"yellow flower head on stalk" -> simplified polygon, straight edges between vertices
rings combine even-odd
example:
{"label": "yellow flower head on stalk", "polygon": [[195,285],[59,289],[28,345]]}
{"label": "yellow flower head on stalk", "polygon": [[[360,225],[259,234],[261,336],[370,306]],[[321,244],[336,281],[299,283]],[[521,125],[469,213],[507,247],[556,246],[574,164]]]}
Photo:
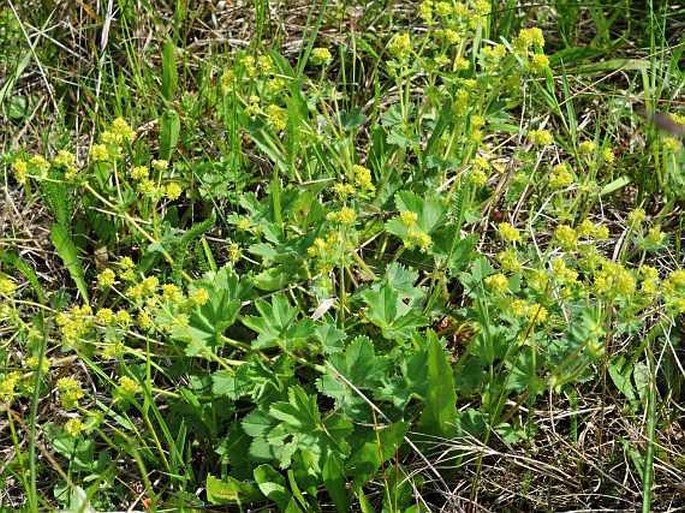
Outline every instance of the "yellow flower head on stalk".
{"label": "yellow flower head on stalk", "polygon": [[318,65],[324,65],[329,63],[332,59],[332,55],[329,49],[324,47],[318,47],[313,49],[311,53],[312,59],[313,64]]}
{"label": "yellow flower head on stalk", "polygon": [[534,27],[532,28],[527,28],[521,29],[514,41],[514,46],[516,50],[522,53],[526,53],[531,47],[542,49],[545,44],[544,36],[540,28]]}
{"label": "yellow flower head on stalk", "polygon": [[589,140],[585,140],[580,143],[578,147],[579,153],[583,155],[588,155],[593,154],[596,150],[596,143],[593,141]]}
{"label": "yellow flower head on stalk", "polygon": [[371,193],[375,192],[375,185],[373,184],[371,172],[367,167],[359,165],[354,165],[352,168],[354,180],[355,184],[361,189]]}
{"label": "yellow flower head on stalk", "polygon": [[137,381],[127,376],[121,376],[119,379],[119,384],[118,389],[121,394],[127,397],[133,397],[141,391],[141,387]]}
{"label": "yellow flower head on stalk", "polygon": [[66,150],[60,150],[52,161],[55,166],[68,168],[74,166],[76,161],[74,154]]}
{"label": "yellow flower head on stalk", "polygon": [[97,283],[99,288],[104,289],[111,287],[115,282],[116,276],[114,271],[110,268],[106,268],[98,275],[97,279]]}
{"label": "yellow flower head on stalk", "polygon": [[78,436],[84,429],[85,427],[81,419],[76,417],[69,419],[64,425],[64,430],[69,436],[74,437]]}
{"label": "yellow flower head on stalk", "polygon": [[179,198],[183,192],[183,188],[176,182],[171,182],[165,186],[165,195],[169,200],[173,201]]}
{"label": "yellow flower head on stalk", "polygon": [[110,156],[109,151],[106,144],[96,144],[91,147],[90,154],[91,160],[94,162],[101,162],[109,160]]}
{"label": "yellow flower head on stalk", "polygon": [[555,241],[559,244],[560,247],[566,250],[571,250],[576,248],[578,240],[578,235],[575,229],[570,226],[566,225],[560,225],[555,229],[554,236]]}
{"label": "yellow flower head on stalk", "polygon": [[117,142],[130,142],[134,139],[135,135],[135,131],[131,127],[126,120],[121,117],[118,117],[112,122],[111,131],[116,136]]}
{"label": "yellow flower head on stalk", "polygon": [[514,243],[522,241],[520,231],[507,222],[503,222],[498,225],[498,232],[501,238],[506,242]]}
{"label": "yellow flower head on stalk", "polygon": [[534,53],[530,59],[530,68],[533,73],[539,75],[545,73],[550,67],[550,63],[549,58],[547,55],[540,53]]}
{"label": "yellow flower head on stalk", "polygon": [[15,178],[18,183],[24,185],[28,178],[28,166],[26,162],[22,159],[18,159],[13,162],[12,169]]}
{"label": "yellow flower head on stalk", "polygon": [[0,274],[0,295],[2,296],[11,297],[15,292],[17,287],[14,281],[13,281],[8,277]]}
{"label": "yellow flower head on stalk", "polygon": [[265,110],[267,121],[276,132],[280,132],[284,131],[287,126],[288,115],[287,114],[287,110],[275,104],[270,104],[272,105],[267,106]]}
{"label": "yellow flower head on stalk", "polygon": [[497,254],[497,258],[504,272],[515,273],[521,272],[522,268],[522,265],[518,258],[518,256],[513,248],[509,248]]}
{"label": "yellow flower head on stalk", "polygon": [[646,218],[646,213],[644,209],[640,208],[637,208],[628,213],[627,220],[628,224],[632,229],[639,230]]}
{"label": "yellow flower head on stalk", "polygon": [[533,129],[528,132],[528,139],[532,145],[537,146],[546,146],[550,145],[554,142],[554,138],[551,132],[545,129]]}
{"label": "yellow flower head on stalk", "polygon": [[502,295],[508,292],[508,280],[505,275],[501,273],[497,273],[486,278],[485,281],[486,286],[496,294]]}
{"label": "yellow flower head on stalk", "polygon": [[130,170],[129,174],[133,180],[137,181],[141,181],[149,178],[149,168],[146,166],[135,166]]}
{"label": "yellow flower head on stalk", "polygon": [[190,299],[193,304],[197,306],[202,306],[206,304],[209,300],[209,294],[206,289],[202,288],[194,289],[190,295]]}
{"label": "yellow flower head on stalk", "polygon": [[408,58],[411,51],[411,38],[409,33],[398,33],[393,36],[390,41],[388,45],[388,50],[391,55],[396,58],[403,59]]}
{"label": "yellow flower head on stalk", "polygon": [[574,183],[574,177],[571,171],[570,166],[566,163],[562,163],[555,166],[552,170],[549,180],[550,187],[556,189],[560,189],[568,187]]}

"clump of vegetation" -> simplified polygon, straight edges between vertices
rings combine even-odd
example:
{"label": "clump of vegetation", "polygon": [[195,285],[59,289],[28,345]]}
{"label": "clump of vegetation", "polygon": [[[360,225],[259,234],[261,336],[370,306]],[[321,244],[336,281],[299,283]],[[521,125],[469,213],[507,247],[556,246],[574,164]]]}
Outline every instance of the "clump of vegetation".
{"label": "clump of vegetation", "polygon": [[[630,97],[652,102],[681,88],[684,80],[663,36],[650,55],[600,61],[613,43],[611,15],[558,2],[557,10],[519,11],[513,2],[424,0],[386,11],[376,5],[361,15],[345,3],[310,11],[296,54],[288,52],[282,25],[268,18],[266,2],[242,10],[252,21],[252,44],[219,53],[220,37],[195,55],[198,28],[213,19],[239,20],[238,10],[222,13],[178,7],[172,14],[122,2],[117,16],[104,11],[108,26],[92,68],[69,70],[84,92],[75,99],[57,87],[45,89],[61,126],[47,130],[39,96],[21,93],[21,79],[30,60],[50,86],[49,59],[69,67],[69,58],[49,50],[60,37],[42,41],[45,48],[6,53],[3,63],[16,61],[16,78],[0,96],[5,118],[15,123],[4,140],[4,235],[0,242],[0,331],[2,335],[0,382],[7,506],[38,509],[202,508],[210,505],[238,511],[275,507],[279,511],[460,511],[479,503],[492,508],[560,510],[564,506],[654,508],[653,490],[685,480],[677,439],[682,435],[682,352],[678,320],[685,311],[685,272],[681,250],[682,141],[643,124],[643,135],[631,135],[636,119]],[[32,25],[14,7],[0,11],[1,33],[20,42]],[[610,96],[621,84],[596,77],[627,75],[626,93],[598,111],[594,96]],[[575,25],[591,19],[597,29],[593,51]],[[376,32],[333,30],[354,18]],[[654,78],[668,71],[679,77],[656,88]],[[46,237],[23,240],[30,222]],[[683,502],[682,496],[663,494],[661,505]],[[25,109],[6,99],[14,87]],[[633,27],[624,36],[651,38]]]}

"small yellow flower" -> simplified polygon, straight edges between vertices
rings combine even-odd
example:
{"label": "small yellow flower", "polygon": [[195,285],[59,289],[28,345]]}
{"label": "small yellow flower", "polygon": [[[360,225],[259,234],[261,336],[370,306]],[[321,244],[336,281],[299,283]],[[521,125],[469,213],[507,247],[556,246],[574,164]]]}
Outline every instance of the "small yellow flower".
{"label": "small yellow flower", "polygon": [[141,391],[141,387],[137,381],[127,376],[121,376],[119,379],[119,389],[122,394],[126,396],[134,396]]}
{"label": "small yellow flower", "polygon": [[360,188],[369,192],[375,192],[375,187],[372,180],[371,171],[367,168],[363,166],[359,165],[354,165],[352,169],[355,183]]}
{"label": "small yellow flower", "polygon": [[112,123],[111,129],[113,133],[117,136],[120,142],[124,141],[129,142],[133,140],[135,133],[126,120],[118,116]]}
{"label": "small yellow flower", "polygon": [[167,170],[169,166],[169,162],[167,160],[161,159],[156,159],[152,160],[151,165],[153,169],[159,172],[163,172]]}
{"label": "small yellow flower", "polygon": [[486,285],[496,294],[505,294],[508,290],[508,280],[505,275],[501,273],[498,273],[487,277],[485,280]]}
{"label": "small yellow flower", "polygon": [[530,64],[530,68],[533,73],[537,74],[541,74],[548,70],[550,66],[550,62],[548,56],[544,54],[540,53],[536,53],[531,57]]}
{"label": "small yellow flower", "polygon": [[21,379],[21,375],[19,372],[15,371],[7,374],[0,380],[0,401],[3,402],[8,403],[12,402],[16,394],[15,390]]}
{"label": "small yellow flower", "polygon": [[577,245],[578,234],[575,229],[567,225],[561,225],[556,228],[554,234],[554,238],[562,248],[567,250],[574,249]]}
{"label": "small yellow flower", "polygon": [[28,166],[26,162],[22,159],[18,159],[14,161],[12,168],[15,178],[18,183],[23,185],[26,183],[28,176]]}
{"label": "small yellow flower", "polygon": [[328,64],[332,59],[331,53],[328,48],[319,47],[313,49],[311,53],[312,58],[312,62],[317,65]]}
{"label": "small yellow flower", "polygon": [[498,232],[500,236],[504,241],[512,243],[519,242],[521,241],[521,236],[520,231],[507,222],[503,222],[498,225]]}
{"label": "small yellow flower", "polygon": [[96,320],[100,323],[104,325],[109,325],[113,323],[115,319],[115,315],[113,311],[109,308],[102,308],[97,311],[96,316]]}
{"label": "small yellow flower", "polygon": [[488,180],[488,175],[484,170],[479,167],[475,167],[470,170],[467,176],[468,181],[472,184],[477,187],[482,187],[486,185]]}
{"label": "small yellow flower", "polygon": [[580,143],[578,147],[579,151],[580,154],[587,155],[594,153],[596,149],[596,144],[594,141],[586,140]]}
{"label": "small yellow flower", "polygon": [[58,379],[56,386],[60,396],[60,400],[64,408],[69,409],[75,408],[78,404],[79,400],[84,397],[84,393],[79,382],[73,377],[69,376]]}
{"label": "small yellow flower", "polygon": [[209,298],[209,294],[206,289],[202,288],[197,288],[191,293],[190,298],[193,304],[199,306],[203,306],[208,302]]}
{"label": "small yellow flower", "polygon": [[418,220],[418,216],[415,212],[411,211],[402,211],[399,215],[400,220],[402,224],[408,227],[414,226]]}
{"label": "small yellow flower", "polygon": [[151,295],[155,293],[156,289],[159,285],[159,279],[155,276],[151,276],[146,278],[140,283],[143,288],[144,294]]}
{"label": "small yellow flower", "polygon": [[607,165],[611,165],[614,164],[616,158],[613,149],[609,147],[606,147],[602,149],[602,158]]}
{"label": "small yellow flower", "polygon": [[68,168],[74,166],[76,160],[74,154],[68,151],[64,150],[60,150],[53,160],[53,163],[57,166]]}
{"label": "small yellow flower", "polygon": [[664,149],[670,152],[674,153],[679,151],[681,147],[682,142],[678,138],[670,136],[663,137],[663,143]]}
{"label": "small yellow flower", "polygon": [[636,208],[628,214],[627,219],[629,226],[634,229],[639,229],[646,218],[646,213],[644,209],[640,208]]}
{"label": "small yellow flower", "polygon": [[172,182],[167,184],[165,190],[165,194],[168,199],[172,201],[178,199],[181,195],[183,191],[182,187],[176,182]]}
{"label": "small yellow flower", "polygon": [[115,282],[116,276],[114,271],[110,268],[106,268],[98,275],[97,279],[97,283],[99,288],[104,289],[111,287]]}
{"label": "small yellow flower", "polygon": [[273,68],[273,62],[271,56],[267,55],[260,55],[257,59],[257,66],[260,72],[265,73],[265,74],[271,72]]}
{"label": "small yellow flower", "polygon": [[572,173],[569,165],[565,163],[562,163],[557,165],[553,168],[549,179],[549,183],[552,188],[557,189],[565,188],[571,185],[574,181],[574,177]]}
{"label": "small yellow flower", "polygon": [[42,177],[45,177],[50,168],[50,163],[41,155],[35,155],[29,160],[29,164],[36,170],[38,175]]}
{"label": "small yellow flower", "polygon": [[131,169],[129,174],[133,180],[138,181],[148,179],[149,175],[149,170],[147,166],[136,166]]}
{"label": "small yellow flower", "polygon": [[13,295],[17,287],[14,281],[13,282],[10,278],[0,274],[0,295],[8,296],[8,297]]}
{"label": "small yellow flower", "polygon": [[241,246],[237,243],[233,242],[228,245],[227,252],[229,261],[234,264],[238,262],[243,256]]}
{"label": "small yellow flower", "polygon": [[522,265],[518,258],[518,256],[513,248],[509,248],[501,252],[497,255],[497,259],[501,266],[503,271],[511,273],[517,273],[522,271]]}
{"label": "small yellow flower", "polygon": [[344,199],[354,195],[356,189],[351,184],[339,182],[333,186],[333,191],[339,198]]}
{"label": "small yellow flower", "polygon": [[339,211],[335,212],[331,212],[326,216],[327,220],[345,225],[351,225],[355,223],[356,219],[356,212],[352,208],[348,207],[342,207]]}
{"label": "small yellow flower", "polygon": [[665,234],[661,230],[660,226],[653,226],[648,232],[644,240],[647,247],[653,248],[658,246],[662,244],[662,243],[665,238]]}
{"label": "small yellow flower", "polygon": [[469,60],[464,57],[459,56],[461,57],[456,58],[454,62],[454,67],[456,71],[465,71],[470,69],[471,64]]}
{"label": "small yellow flower", "polygon": [[502,44],[497,44],[492,46],[485,46],[482,50],[483,56],[489,65],[495,65],[499,63],[506,55],[507,51],[506,47]]}
{"label": "small yellow flower", "polygon": [[147,331],[151,329],[154,325],[153,321],[150,315],[147,310],[140,310],[137,316],[136,320],[138,325],[142,330]]}
{"label": "small yellow flower", "polygon": [[92,161],[96,162],[107,161],[110,157],[108,147],[104,144],[96,144],[91,147],[90,154]]}
{"label": "small yellow flower", "polygon": [[116,314],[116,322],[118,323],[120,327],[124,327],[124,328],[130,325],[131,323],[131,316],[129,312],[125,310],[118,310]]}
{"label": "small yellow flower", "polygon": [[78,436],[84,429],[84,425],[80,418],[71,418],[64,424],[64,429],[67,434],[72,437]]}
{"label": "small yellow flower", "polygon": [[407,58],[409,53],[411,50],[411,39],[409,33],[398,33],[393,36],[390,41],[388,45],[388,49],[390,54],[394,57],[399,58]]}
{"label": "small yellow flower", "polygon": [[554,142],[554,138],[550,131],[543,129],[535,129],[528,132],[528,138],[531,143],[536,146],[546,146],[551,144]]}
{"label": "small yellow flower", "polygon": [[162,297],[166,300],[173,304],[177,304],[181,302],[183,298],[183,293],[181,289],[177,285],[173,284],[164,284],[162,287]]}
{"label": "small yellow flower", "polygon": [[269,123],[273,128],[277,132],[281,132],[286,129],[288,117],[287,110],[275,104],[272,104],[266,107],[265,112]]}

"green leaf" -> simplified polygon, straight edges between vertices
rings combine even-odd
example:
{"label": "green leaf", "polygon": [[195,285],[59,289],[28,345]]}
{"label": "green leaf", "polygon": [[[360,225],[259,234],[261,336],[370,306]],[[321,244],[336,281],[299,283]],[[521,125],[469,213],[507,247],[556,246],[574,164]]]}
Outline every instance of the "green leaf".
{"label": "green leaf", "polygon": [[178,143],[180,131],[180,119],[178,113],[173,109],[169,109],[161,116],[160,123],[160,148],[159,155],[161,159],[170,160],[173,152],[175,149]]}
{"label": "green leaf", "polygon": [[258,500],[262,498],[261,494],[255,486],[247,482],[239,481],[229,476],[225,477],[224,479],[220,479],[211,474],[207,474],[206,483],[207,500],[212,504],[217,505]]}
{"label": "green leaf", "polygon": [[402,445],[404,438],[409,426],[407,422],[401,421],[392,424],[356,432],[352,438],[354,447],[347,463],[350,473],[353,477],[354,483],[360,485],[366,484],[375,474],[382,464],[394,457],[398,448]]}
{"label": "green leaf", "polygon": [[362,299],[367,304],[366,317],[369,321],[380,328],[384,337],[393,340],[406,340],[411,337],[414,330],[427,324],[427,320],[419,310],[406,304],[395,290],[386,282],[377,291],[373,288],[362,292]]}
{"label": "green leaf", "polygon": [[57,223],[52,225],[51,230],[51,238],[57,252],[75,283],[85,303],[89,303],[88,289],[84,277],[84,271],[78,256],[78,252],[69,232],[63,225]]}
{"label": "green leaf", "polygon": [[285,511],[290,500],[290,494],[285,483],[285,478],[270,465],[263,464],[254,469],[254,477],[260,490],[263,494],[277,505],[280,511]]}
{"label": "green leaf", "polygon": [[307,340],[314,335],[314,324],[307,319],[298,321],[299,309],[290,305],[285,295],[281,293],[273,296],[270,304],[262,300],[255,301],[255,307],[261,316],[246,316],[241,320],[245,326],[259,334],[253,344],[254,349],[263,349],[280,346],[290,350],[294,350],[304,345]]}
{"label": "green leaf", "polygon": [[369,338],[365,336],[358,336],[348,346],[344,353],[331,355],[330,362],[336,370],[342,374],[353,384],[360,389],[375,389],[380,383],[386,372],[388,365],[388,360],[376,356],[373,344]]}
{"label": "green leaf", "polygon": [[434,229],[443,224],[445,215],[447,211],[447,205],[436,195],[429,194],[421,196],[409,191],[401,191],[396,194],[395,199],[396,208],[401,211],[410,211],[416,213],[418,217],[417,223],[420,228],[427,233],[431,233]]}
{"label": "green leaf", "polygon": [[427,347],[428,353],[428,385],[425,406],[418,425],[422,431],[429,434],[446,437],[452,436],[455,431],[457,414],[456,403],[456,395],[452,371],[447,356],[440,343],[436,334],[429,330]]}
{"label": "green leaf", "polygon": [[343,463],[337,454],[329,452],[326,456],[323,468],[322,475],[325,487],[332,499],[339,513],[348,513],[350,506],[350,502],[346,487],[346,482]]}
{"label": "green leaf", "polygon": [[162,54],[162,95],[166,101],[170,102],[174,99],[178,78],[178,74],[175,56],[176,47],[171,40],[167,40],[164,44]]}
{"label": "green leaf", "polygon": [[189,342],[185,352],[189,356],[201,356],[214,351],[223,345],[222,335],[225,330],[235,322],[243,301],[250,287],[242,282],[232,268],[226,266],[215,273],[209,272],[201,279],[194,282],[190,289],[206,289],[210,299],[203,305],[195,307],[191,312],[188,325],[177,327],[172,334],[173,338]]}

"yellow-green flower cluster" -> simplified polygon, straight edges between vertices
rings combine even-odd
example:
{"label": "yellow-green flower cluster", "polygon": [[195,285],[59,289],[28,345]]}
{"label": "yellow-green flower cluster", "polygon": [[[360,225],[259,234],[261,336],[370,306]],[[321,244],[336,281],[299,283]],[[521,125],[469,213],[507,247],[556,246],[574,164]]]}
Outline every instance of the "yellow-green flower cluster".
{"label": "yellow-green flower cluster", "polygon": [[391,39],[388,44],[388,50],[391,56],[400,59],[404,59],[408,58],[412,47],[410,34],[405,32],[406,33],[396,33]]}
{"label": "yellow-green flower cluster", "polygon": [[521,235],[519,230],[507,222],[501,222],[497,228],[499,235],[505,242],[514,243],[520,242],[522,240]]}
{"label": "yellow-green flower cluster", "polygon": [[0,378],[0,402],[7,403],[11,403],[17,395],[16,389],[21,380],[21,373],[17,371],[13,371]]}
{"label": "yellow-green flower cluster", "polygon": [[265,112],[268,122],[271,126],[276,132],[280,132],[284,131],[287,125],[288,116],[287,114],[287,110],[275,104],[272,104],[266,107]]}
{"label": "yellow-green flower cluster", "polygon": [[327,220],[336,223],[349,226],[355,224],[357,217],[356,213],[351,207],[342,207],[340,210],[328,213],[326,217]]}
{"label": "yellow-green flower cluster", "polygon": [[549,318],[549,312],[544,306],[521,299],[515,299],[510,304],[512,314],[516,317],[526,319],[529,323],[537,325],[542,324]]}
{"label": "yellow-green flower cluster", "polygon": [[135,271],[135,265],[133,261],[130,257],[126,256],[121,258],[118,264],[119,270],[119,277],[123,280],[127,282],[131,282],[136,280],[137,278]]}
{"label": "yellow-green flower cluster", "polygon": [[532,145],[537,146],[546,146],[550,145],[554,142],[554,138],[551,132],[545,129],[533,129],[528,132],[528,139]]}
{"label": "yellow-green flower cluster", "polygon": [[72,409],[77,407],[79,400],[83,398],[85,394],[81,387],[80,383],[72,376],[59,378],[56,384],[62,406],[66,409]]}
{"label": "yellow-green flower cluster", "polygon": [[209,298],[209,294],[206,289],[202,288],[197,288],[191,292],[189,298],[194,305],[199,306],[203,306],[208,302]]}
{"label": "yellow-green flower cluster", "polygon": [[14,281],[9,278],[8,276],[0,274],[0,296],[4,296],[9,297],[13,295],[17,287]]}
{"label": "yellow-green flower cluster", "polygon": [[557,257],[551,261],[550,266],[553,273],[554,279],[558,284],[564,287],[569,287],[575,285],[577,282],[578,276],[578,272],[568,267],[563,258]]}
{"label": "yellow-green flower cluster", "polygon": [[154,276],[151,276],[144,279],[139,283],[134,284],[127,289],[126,294],[127,297],[134,301],[139,301],[146,297],[152,296],[156,291],[159,284],[158,278]]}
{"label": "yellow-green flower cluster", "polygon": [[321,65],[328,64],[332,60],[332,56],[330,50],[324,47],[317,47],[312,50],[311,55],[313,64],[317,65]]}
{"label": "yellow-green flower cluster", "polygon": [[570,226],[566,225],[559,225],[555,230],[554,235],[554,239],[559,246],[563,249],[568,250],[572,250],[576,248],[578,241],[578,234],[576,230]]}
{"label": "yellow-green flower cluster", "polygon": [[596,150],[596,143],[590,140],[586,140],[579,143],[578,150],[581,155],[589,155],[593,154]]}
{"label": "yellow-green flower cluster", "polygon": [[514,48],[521,53],[526,53],[532,49],[542,49],[545,44],[544,36],[541,29],[535,27],[531,28],[527,28],[521,29],[514,41]]}
{"label": "yellow-green flower cluster", "polygon": [[24,160],[20,159],[16,159],[13,163],[12,168],[15,180],[20,184],[24,185],[27,181],[28,177],[28,165]]}
{"label": "yellow-green flower cluster", "polygon": [[528,69],[536,74],[544,73],[549,67],[549,58],[545,55],[543,50],[545,42],[543,34],[539,28],[533,27],[534,28],[521,29],[514,41],[514,48],[516,52],[521,58],[525,59],[525,64]]}
{"label": "yellow-green flower cluster", "polygon": [[111,268],[106,268],[98,274],[97,279],[97,284],[99,288],[104,289],[109,288],[114,285],[116,278],[115,272]]}
{"label": "yellow-green flower cluster", "polygon": [[173,201],[179,198],[183,192],[183,188],[176,182],[171,182],[166,185],[165,190],[165,195],[169,200]]}
{"label": "yellow-green flower cluster", "polygon": [[566,163],[562,163],[557,165],[553,168],[549,178],[549,183],[552,188],[556,189],[560,189],[568,187],[574,182],[574,176],[571,170],[569,165]]}
{"label": "yellow-green flower cluster", "polygon": [[371,172],[367,167],[360,165],[353,165],[352,170],[354,183],[359,187],[362,191],[371,193],[375,192],[375,186],[373,183]]}
{"label": "yellow-green flower cluster", "polygon": [[404,246],[410,250],[417,248],[422,252],[426,252],[432,246],[433,242],[431,236],[420,228],[417,223],[418,219],[418,215],[414,212],[410,211],[401,211],[398,216],[399,220],[406,229],[406,233],[402,238]]}
{"label": "yellow-green flower cluster", "polygon": [[89,305],[85,304],[81,306],[74,306],[67,312],[62,312],[58,313],[55,319],[56,323],[60,329],[64,343],[70,345],[77,341],[89,333],[92,327],[93,321],[92,314],[92,310]]}
{"label": "yellow-green flower cluster", "polygon": [[589,238],[599,241],[607,240],[609,237],[609,230],[607,226],[599,224],[592,223],[589,219],[584,219],[578,226],[576,230],[578,237]]}
{"label": "yellow-green flower cluster", "polygon": [[485,283],[488,288],[495,294],[502,295],[508,292],[508,285],[509,285],[507,277],[502,273],[496,273],[485,278]]}
{"label": "yellow-green flower cluster", "polygon": [[64,430],[69,436],[74,437],[78,436],[86,428],[82,421],[79,417],[73,417],[68,420],[64,425]]}
{"label": "yellow-green flower cluster", "polygon": [[149,178],[149,167],[140,165],[142,166],[136,166],[131,169],[129,173],[130,177],[135,181],[140,181],[145,180]]}
{"label": "yellow-green flower cluster", "polygon": [[638,283],[632,273],[621,264],[606,260],[602,266],[594,275],[594,280],[593,289],[598,296],[606,298],[616,298],[614,297],[629,298],[635,291]]}
{"label": "yellow-green flower cluster", "polygon": [[503,271],[510,273],[517,273],[522,271],[522,265],[515,250],[513,248],[509,248],[497,254],[497,259],[499,262]]}
{"label": "yellow-green flower cluster", "polygon": [[102,162],[110,160],[110,153],[106,144],[100,143],[93,145],[90,151],[90,157],[93,162]]}
{"label": "yellow-green flower cluster", "polygon": [[163,284],[162,287],[162,298],[170,303],[177,305],[181,304],[184,298],[183,292],[180,287],[174,284]]}
{"label": "yellow-green flower cluster", "polygon": [[118,391],[122,396],[127,397],[133,397],[141,391],[140,384],[135,380],[127,376],[121,376],[119,379]]}

